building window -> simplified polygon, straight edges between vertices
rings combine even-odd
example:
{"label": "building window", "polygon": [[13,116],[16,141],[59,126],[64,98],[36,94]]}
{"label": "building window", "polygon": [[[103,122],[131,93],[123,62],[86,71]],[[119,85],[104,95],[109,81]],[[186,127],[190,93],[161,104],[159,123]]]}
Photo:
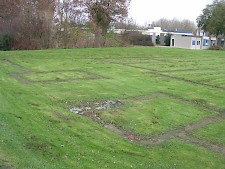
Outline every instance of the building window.
{"label": "building window", "polygon": [[199,41],[197,41],[197,45],[200,45],[202,43]]}
{"label": "building window", "polygon": [[192,45],[195,45],[195,40],[192,40]]}
{"label": "building window", "polygon": [[208,41],[209,40],[205,39],[203,41],[203,46],[208,46]]}

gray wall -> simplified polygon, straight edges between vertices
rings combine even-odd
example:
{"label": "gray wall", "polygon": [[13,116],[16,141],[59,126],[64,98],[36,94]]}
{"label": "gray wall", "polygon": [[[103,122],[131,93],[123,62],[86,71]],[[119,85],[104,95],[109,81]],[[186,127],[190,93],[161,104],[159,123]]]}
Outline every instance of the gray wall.
{"label": "gray wall", "polygon": [[183,36],[179,35],[172,35],[171,38],[171,46],[172,44],[172,39],[174,39],[174,46],[172,47],[182,48],[186,48],[191,49],[191,39],[192,37]]}
{"label": "gray wall", "polygon": [[[201,45],[202,41],[201,37],[186,36],[178,35],[172,35],[171,38],[171,47],[181,48],[190,49],[201,49]],[[172,46],[172,39],[174,39],[174,46]],[[192,41],[194,40],[195,41],[195,45],[192,45]],[[197,44],[197,41],[200,41],[200,44]]]}

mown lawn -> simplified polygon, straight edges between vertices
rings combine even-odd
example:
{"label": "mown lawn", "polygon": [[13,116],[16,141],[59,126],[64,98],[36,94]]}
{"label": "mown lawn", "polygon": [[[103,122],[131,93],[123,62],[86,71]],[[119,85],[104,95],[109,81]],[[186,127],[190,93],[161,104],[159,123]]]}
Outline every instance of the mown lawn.
{"label": "mown lawn", "polygon": [[193,133],[191,134],[193,134],[197,137],[209,140],[211,142],[225,146],[225,135],[224,131],[225,127],[225,120],[223,120],[219,122],[218,123],[207,126]]}
{"label": "mown lawn", "polygon": [[204,117],[204,116],[215,115],[213,112],[207,112],[200,109],[200,110],[193,106],[185,104],[180,101],[176,101],[176,100],[165,97],[158,97],[160,98],[155,98],[151,100],[144,100],[132,102],[122,107],[122,110],[118,109],[105,112],[102,113],[101,117],[106,121],[111,122],[127,130],[132,131],[139,134],[146,135],[146,136],[164,132],[170,130],[179,126],[185,126],[196,121],[198,121]]}
{"label": "mown lawn", "polygon": [[[110,123],[119,129],[133,133],[139,136],[148,138],[184,127],[205,119],[220,115],[225,109],[225,51],[199,51],[179,49],[139,47],[127,48],[77,49],[0,52],[0,168],[46,168],[50,169],[73,168],[113,168],[188,168],[204,168],[225,168],[225,155],[203,146],[175,136],[157,145],[143,145],[138,142],[132,141],[114,131],[108,129],[104,125]],[[223,136],[224,121],[214,123],[192,131],[188,134],[196,138],[209,141],[224,148],[224,134]],[[92,119],[87,115],[80,115],[70,112],[68,108],[90,103],[101,102],[108,100],[122,101],[119,107],[92,112],[97,114],[101,122]]]}

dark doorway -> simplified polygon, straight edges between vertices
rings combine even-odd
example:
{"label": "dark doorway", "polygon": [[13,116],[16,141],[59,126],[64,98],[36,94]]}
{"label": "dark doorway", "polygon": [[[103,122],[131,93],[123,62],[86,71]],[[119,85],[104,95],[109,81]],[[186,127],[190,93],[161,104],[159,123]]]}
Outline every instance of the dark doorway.
{"label": "dark doorway", "polygon": [[172,39],[172,46],[175,46],[175,39]]}

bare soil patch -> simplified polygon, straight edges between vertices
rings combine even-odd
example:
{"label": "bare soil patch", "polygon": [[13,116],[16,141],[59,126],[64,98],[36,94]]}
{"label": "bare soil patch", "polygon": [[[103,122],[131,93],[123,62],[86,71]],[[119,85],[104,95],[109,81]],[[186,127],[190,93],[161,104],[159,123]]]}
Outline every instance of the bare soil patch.
{"label": "bare soil patch", "polygon": [[81,115],[86,114],[86,113],[95,111],[100,110],[105,110],[117,107],[123,104],[122,101],[118,100],[115,101],[111,100],[107,100],[105,101],[98,101],[100,102],[95,101],[91,102],[87,102],[82,105],[81,105],[74,107],[75,106],[70,106],[69,111]]}

